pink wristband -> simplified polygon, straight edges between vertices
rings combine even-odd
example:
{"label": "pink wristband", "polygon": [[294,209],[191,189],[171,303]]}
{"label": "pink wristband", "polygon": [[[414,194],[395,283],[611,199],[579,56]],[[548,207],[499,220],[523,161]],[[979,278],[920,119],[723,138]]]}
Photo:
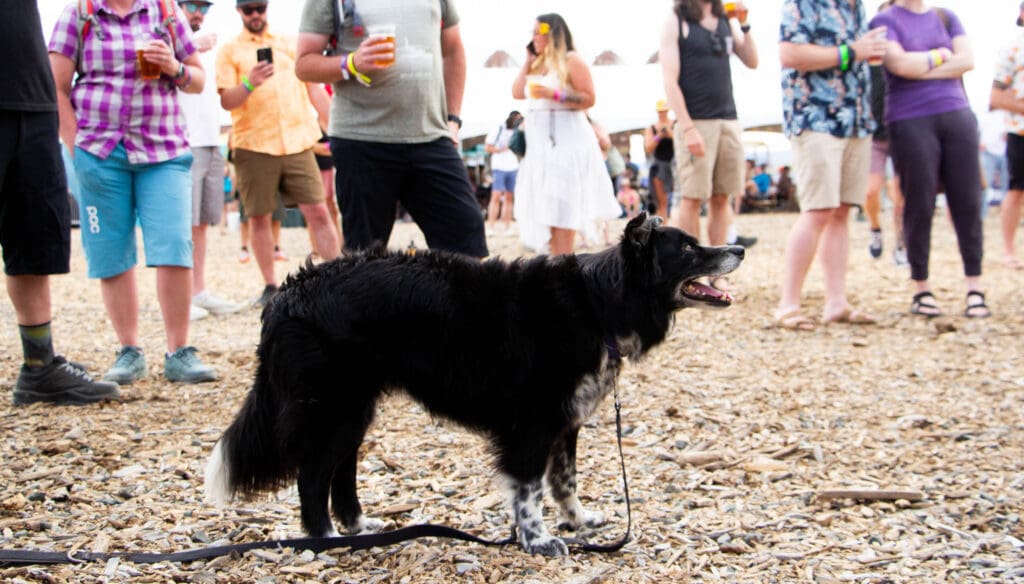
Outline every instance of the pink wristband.
{"label": "pink wristband", "polygon": [[561,102],[561,93],[559,90],[555,90],[552,95],[552,100]]}

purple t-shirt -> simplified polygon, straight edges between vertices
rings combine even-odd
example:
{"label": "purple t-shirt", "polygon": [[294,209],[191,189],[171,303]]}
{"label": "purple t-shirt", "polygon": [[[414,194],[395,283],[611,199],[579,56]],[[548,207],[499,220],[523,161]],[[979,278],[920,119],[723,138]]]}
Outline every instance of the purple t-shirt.
{"label": "purple t-shirt", "polygon": [[[960,79],[918,80],[903,78],[886,71],[887,90],[886,105],[886,123],[895,121],[932,115],[969,108],[969,104]],[[937,11],[943,9],[931,9],[924,13],[916,13],[899,6],[894,6],[874,16],[870,23],[870,28],[886,25],[888,41],[897,41],[907,52],[925,51],[945,47],[952,50],[952,38],[965,34],[962,24],[953,12],[945,10],[949,23],[948,31]]]}

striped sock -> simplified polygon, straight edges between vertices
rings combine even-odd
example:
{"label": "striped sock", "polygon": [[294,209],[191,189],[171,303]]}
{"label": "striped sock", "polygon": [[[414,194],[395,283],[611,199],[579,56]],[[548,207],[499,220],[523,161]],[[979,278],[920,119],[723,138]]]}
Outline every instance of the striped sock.
{"label": "striped sock", "polygon": [[35,367],[48,365],[54,359],[54,353],[51,332],[51,322],[30,326],[18,325],[23,348],[24,361],[27,366]]}

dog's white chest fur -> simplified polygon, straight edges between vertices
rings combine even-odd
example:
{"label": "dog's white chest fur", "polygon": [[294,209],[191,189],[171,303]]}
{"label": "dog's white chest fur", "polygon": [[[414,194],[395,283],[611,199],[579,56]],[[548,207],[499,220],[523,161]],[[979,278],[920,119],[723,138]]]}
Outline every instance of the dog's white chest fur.
{"label": "dog's white chest fur", "polygon": [[[600,366],[596,372],[583,377],[575,389],[572,400],[572,421],[574,425],[580,426],[590,418],[598,406],[608,395],[614,391],[621,365],[619,357],[613,358],[605,353]],[[635,338],[617,339],[618,350],[622,356],[633,357],[639,353],[639,339]]]}

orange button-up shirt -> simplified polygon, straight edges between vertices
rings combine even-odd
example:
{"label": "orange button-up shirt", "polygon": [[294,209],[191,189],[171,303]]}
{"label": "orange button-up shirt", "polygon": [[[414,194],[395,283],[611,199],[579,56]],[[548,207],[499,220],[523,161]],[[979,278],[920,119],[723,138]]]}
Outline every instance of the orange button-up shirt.
{"label": "orange button-up shirt", "polygon": [[239,86],[244,76],[257,64],[256,53],[258,48],[271,47],[273,53],[274,73],[265,83],[254,90],[242,105],[232,110],[232,147],[278,156],[298,153],[311,148],[321,137],[321,131],[310,101],[306,85],[295,76],[296,47],[294,40],[272,34],[266,29],[261,36],[244,30],[236,38],[224,44],[218,52],[216,65],[218,91]]}

